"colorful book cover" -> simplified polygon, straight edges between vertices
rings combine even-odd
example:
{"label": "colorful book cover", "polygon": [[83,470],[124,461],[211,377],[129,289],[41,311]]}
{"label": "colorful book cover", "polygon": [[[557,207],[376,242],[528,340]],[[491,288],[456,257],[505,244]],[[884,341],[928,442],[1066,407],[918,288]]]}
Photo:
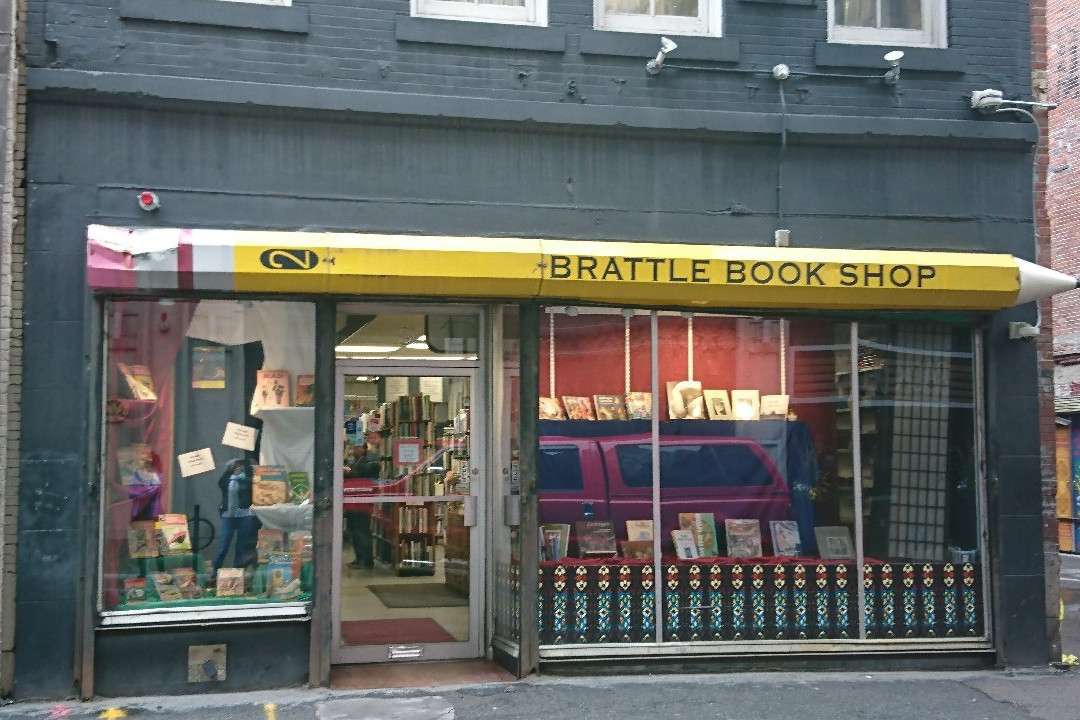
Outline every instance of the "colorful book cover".
{"label": "colorful book cover", "polygon": [[217,572],[215,588],[215,593],[217,597],[240,596],[244,595],[245,588],[244,583],[244,568],[220,568]]}
{"label": "colorful book cover", "polygon": [[580,557],[589,557],[594,556],[609,557],[617,554],[617,547],[612,522],[604,520],[588,520],[575,522],[575,529]]}
{"label": "colorful book cover", "polygon": [[193,345],[191,351],[192,358],[191,385],[192,389],[224,389],[226,385],[225,347],[221,345]]}
{"label": "colorful book cover", "polygon": [[192,568],[176,568],[172,570],[172,576],[173,584],[177,587],[183,599],[192,599],[202,597],[202,590],[199,585],[196,573]]}
{"label": "colorful book cover", "polygon": [[182,514],[162,514],[158,520],[156,526],[160,550],[162,554],[182,554],[191,552],[191,546],[188,531],[187,517]]}
{"label": "colorful book cover", "polygon": [[279,530],[262,528],[258,530],[256,547],[257,561],[260,563],[267,563],[269,554],[285,552],[285,531]]}
{"label": "colorful book cover", "polygon": [[310,407],[314,406],[314,388],[315,376],[312,374],[298,374],[296,382],[296,389],[295,406],[300,407]]}
{"label": "colorful book cover", "polygon": [[288,550],[295,558],[299,558],[300,563],[311,562],[313,557],[313,546],[312,533],[309,531],[293,531],[288,534]]}
{"label": "colorful book cover", "polygon": [[755,519],[725,519],[725,525],[727,544],[727,556],[735,558],[753,558],[762,556],[762,551],[759,520]]}
{"label": "colorful book cover", "polygon": [[133,559],[148,558],[159,556],[160,552],[157,540],[157,531],[154,521],[133,521],[127,533],[129,557]]}
{"label": "colorful book cover", "polygon": [[796,557],[802,554],[801,542],[797,522],[790,520],[771,520],[770,529],[773,556],[783,556]]}
{"label": "colorful book cover", "polygon": [[544,420],[564,420],[568,418],[558,398],[550,397],[539,397],[539,419]]}
{"label": "colorful book cover", "polygon": [[280,465],[258,465],[253,468],[252,504],[256,506],[263,506],[283,504],[288,501],[289,477],[286,468]]}
{"label": "colorful book cover", "polygon": [[557,523],[547,523],[540,526],[541,534],[544,545],[544,556],[546,560],[559,561],[567,557],[569,546],[570,528],[569,524]]}
{"label": "colorful book cover", "polygon": [[140,578],[126,578],[123,580],[122,593],[122,602],[125,604],[140,604],[148,601],[146,583],[146,578],[138,577]]}
{"label": "colorful book cover", "polygon": [[717,534],[715,519],[712,513],[679,513],[680,530],[690,531],[693,536],[700,557],[715,557],[719,554]]}
{"label": "colorful book cover", "polygon": [[652,416],[652,396],[651,392],[631,392],[626,395],[627,418],[631,420],[650,420]]}
{"label": "colorful book cover", "polygon": [[597,420],[624,420],[628,419],[627,409],[623,397],[612,395],[593,395]]}
{"label": "colorful book cover", "polygon": [[134,364],[118,363],[118,368],[124,380],[133,399],[151,401],[157,401],[157,396],[154,390],[152,377],[147,366]]}
{"label": "colorful book cover", "polygon": [[671,535],[675,551],[679,559],[696,559],[698,556],[697,547],[692,532],[685,530],[672,530]]}
{"label": "colorful book cover", "polygon": [[271,553],[268,558],[267,569],[267,593],[270,598],[280,600],[290,599],[299,594],[299,578],[295,572],[293,558],[287,553]]}
{"label": "colorful book cover", "polygon": [[257,375],[257,382],[252,405],[254,410],[261,409],[286,408],[290,406],[290,376],[288,372],[283,370],[258,370]]}
{"label": "colorful book cover", "polygon": [[310,499],[310,479],[307,472],[299,471],[288,472],[288,480],[290,491],[291,502],[295,504],[301,504],[306,500]]}
{"label": "colorful book cover", "polygon": [[562,400],[569,420],[596,420],[596,416],[593,407],[591,398],[584,396],[563,396]]}
{"label": "colorful book cover", "polygon": [[174,583],[171,573],[161,572],[151,573],[151,579],[159,599],[163,602],[168,602],[182,600],[183,598],[178,587]]}
{"label": "colorful book cover", "polygon": [[125,485],[151,485],[160,484],[160,478],[153,468],[153,452],[150,444],[140,443],[118,448],[116,452],[117,468],[121,483]]}

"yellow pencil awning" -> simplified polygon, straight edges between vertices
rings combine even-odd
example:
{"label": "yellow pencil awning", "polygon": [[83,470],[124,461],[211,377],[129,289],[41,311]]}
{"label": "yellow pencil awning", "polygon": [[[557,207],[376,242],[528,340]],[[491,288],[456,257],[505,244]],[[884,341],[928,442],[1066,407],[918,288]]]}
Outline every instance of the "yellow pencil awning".
{"label": "yellow pencil awning", "polygon": [[701,308],[863,310],[996,310],[1077,287],[1075,278],[1007,255],[978,253],[759,247],[745,246],[371,234],[187,229],[133,229],[91,225],[88,229],[88,280],[92,289],[110,291],[150,289],[319,294],[415,298],[538,299],[561,302]]}

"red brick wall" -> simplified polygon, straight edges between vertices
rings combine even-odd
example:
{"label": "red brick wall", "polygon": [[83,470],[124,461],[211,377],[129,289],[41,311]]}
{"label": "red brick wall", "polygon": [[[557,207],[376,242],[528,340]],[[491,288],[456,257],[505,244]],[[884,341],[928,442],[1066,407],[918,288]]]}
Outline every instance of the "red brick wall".
{"label": "red brick wall", "polygon": [[[1049,100],[1058,104],[1058,108],[1049,113],[1049,156],[1047,206],[1053,238],[1052,263],[1054,268],[1073,274],[1080,274],[1080,111],[1080,4],[1073,0],[1046,0],[1047,55],[1049,78]],[[1055,356],[1080,353],[1080,293],[1064,293],[1053,300],[1054,328],[1053,339]],[[1059,387],[1059,396],[1080,397],[1080,388]],[[1037,2],[1045,0],[1036,0],[1032,4],[1033,16]]]}

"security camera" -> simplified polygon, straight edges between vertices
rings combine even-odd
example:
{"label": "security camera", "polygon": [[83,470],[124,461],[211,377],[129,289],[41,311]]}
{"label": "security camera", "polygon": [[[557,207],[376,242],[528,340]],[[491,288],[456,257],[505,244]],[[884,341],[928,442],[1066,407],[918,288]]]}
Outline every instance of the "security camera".
{"label": "security camera", "polygon": [[790,76],[790,69],[788,65],[782,63],[775,65],[772,69],[772,75],[775,80],[780,81],[786,81]]}
{"label": "security camera", "polygon": [[655,58],[649,60],[646,66],[647,72],[654,75],[658,74],[663,67],[666,55],[674,51],[678,47],[676,43],[667,37],[661,37],[661,46],[659,51]]}
{"label": "security camera", "polygon": [[1040,328],[1025,322],[1008,322],[1008,335],[1011,340],[1034,338],[1040,336]]}

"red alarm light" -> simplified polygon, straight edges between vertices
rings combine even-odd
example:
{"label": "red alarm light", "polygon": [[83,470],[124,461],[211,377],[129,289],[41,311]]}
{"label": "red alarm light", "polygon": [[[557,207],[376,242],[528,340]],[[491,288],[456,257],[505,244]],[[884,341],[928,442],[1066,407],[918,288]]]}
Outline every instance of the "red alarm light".
{"label": "red alarm light", "polygon": [[153,191],[143,191],[139,193],[138,198],[139,205],[143,211],[150,212],[156,210],[160,207],[159,197]]}

